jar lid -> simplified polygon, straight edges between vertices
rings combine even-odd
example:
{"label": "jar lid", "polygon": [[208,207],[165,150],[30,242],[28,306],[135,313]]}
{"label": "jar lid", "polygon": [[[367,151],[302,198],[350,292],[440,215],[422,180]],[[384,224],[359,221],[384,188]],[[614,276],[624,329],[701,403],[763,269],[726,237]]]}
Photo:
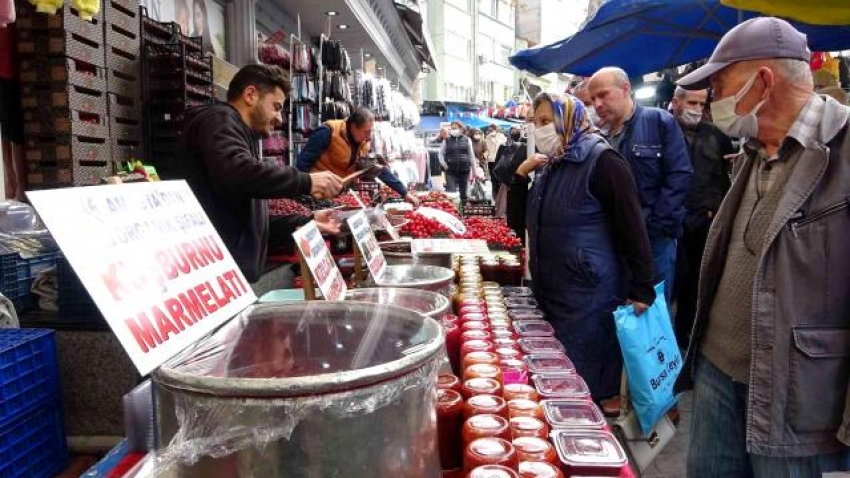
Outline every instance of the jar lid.
{"label": "jar lid", "polygon": [[568,466],[588,468],[621,468],[627,464],[626,455],[622,447],[611,433],[605,431],[585,430],[557,430],[552,433],[552,438],[561,461]]}
{"label": "jar lid", "polygon": [[[516,452],[512,444],[506,440],[500,438],[490,437],[485,437],[474,440],[468,444],[468,450],[473,454],[483,457],[490,458],[510,455]],[[487,416],[485,415],[479,415],[477,417]],[[469,419],[472,420],[473,416]]]}
{"label": "jar lid", "polygon": [[520,437],[513,440],[512,444],[513,444],[518,453],[522,453],[535,454],[544,453],[554,448],[547,440],[536,437]]}
{"label": "jar lid", "polygon": [[455,407],[463,403],[463,399],[461,395],[457,391],[450,389],[438,389],[437,393],[438,403],[438,409],[443,409]]}
{"label": "jar lid", "polygon": [[497,415],[489,414],[481,414],[479,415],[475,415],[468,418],[466,423],[468,427],[485,431],[500,430],[510,426],[505,418]]}
{"label": "jar lid", "polygon": [[528,354],[543,353],[567,353],[562,343],[557,339],[553,337],[525,337],[519,339],[518,342],[523,351]]}
{"label": "jar lid", "polygon": [[542,403],[546,418],[553,428],[568,428],[601,429],[605,426],[605,419],[603,414],[597,405],[588,400],[544,400]]}
{"label": "jar lid", "polygon": [[518,470],[521,478],[563,478],[563,473],[558,468],[551,464],[546,462],[535,462],[523,461],[525,462],[520,462]]}
{"label": "jar lid", "polygon": [[576,374],[570,373],[542,373],[533,375],[532,380],[541,396],[548,398],[586,399],[590,398],[590,393],[589,388],[583,378]]}
{"label": "jar lid", "polygon": [[510,419],[510,428],[525,431],[531,431],[546,430],[547,424],[537,418],[526,416],[518,416]]}
{"label": "jar lid", "polygon": [[484,465],[475,468],[468,474],[466,478],[520,478],[516,471],[501,465]]}
{"label": "jar lid", "polygon": [[478,395],[472,397],[466,402],[469,406],[486,409],[491,409],[500,408],[506,405],[505,399],[494,395]]}

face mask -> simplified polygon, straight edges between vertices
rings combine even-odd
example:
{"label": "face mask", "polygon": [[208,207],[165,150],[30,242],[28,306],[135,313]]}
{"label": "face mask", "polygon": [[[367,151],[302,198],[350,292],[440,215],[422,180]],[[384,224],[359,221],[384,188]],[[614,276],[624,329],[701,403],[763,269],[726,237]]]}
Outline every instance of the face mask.
{"label": "face mask", "polygon": [[561,142],[561,138],[556,129],[554,123],[547,124],[549,125],[534,129],[534,134],[535,144],[538,150],[543,154],[549,156],[553,156],[559,154],[562,147]]}
{"label": "face mask", "polygon": [[699,124],[702,119],[702,112],[697,110],[683,109],[680,114],[679,119],[680,123],[686,127],[693,127]]}
{"label": "face mask", "polygon": [[758,120],[756,115],[765,102],[765,100],[760,102],[746,115],[740,116],[735,112],[736,106],[752,87],[757,76],[756,72],[737,94],[720,100],[714,101],[710,104],[713,121],[724,133],[732,137],[743,138],[756,138],[758,131]]}
{"label": "face mask", "polygon": [[456,129],[452,129],[450,132],[451,136],[456,137],[460,135],[460,130]]}

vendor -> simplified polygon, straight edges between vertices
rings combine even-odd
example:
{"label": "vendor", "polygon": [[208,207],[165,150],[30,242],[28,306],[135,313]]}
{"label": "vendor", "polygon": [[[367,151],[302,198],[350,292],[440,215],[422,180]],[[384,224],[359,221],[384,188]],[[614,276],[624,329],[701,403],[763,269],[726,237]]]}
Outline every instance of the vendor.
{"label": "vendor", "polygon": [[[312,172],[329,171],[341,177],[346,177],[364,166],[362,160],[369,155],[371,136],[375,118],[367,108],[357,107],[346,120],[331,120],[326,122],[312,133],[305,147],[299,155],[296,164],[297,169],[304,172]],[[384,166],[376,177],[401,196],[406,201],[416,206],[418,201],[406,188],[392,170]]]}
{"label": "vendor", "polygon": [[[334,198],[342,189],[342,180],[331,172],[307,174],[290,167],[280,166],[260,160],[258,148],[260,138],[270,136],[282,123],[281,114],[290,86],[281,68],[261,65],[248,65],[239,70],[230,83],[226,102],[196,107],[186,112],[183,133],[178,148],[179,161],[171,165],[169,177],[186,180],[245,276],[251,282],[257,281],[263,271],[268,250],[293,248],[291,234],[298,228],[310,221],[310,217],[292,215],[270,217],[266,199],[296,196],[306,194],[321,198]],[[339,233],[339,223],[332,211],[317,211],[313,216],[323,233]]]}

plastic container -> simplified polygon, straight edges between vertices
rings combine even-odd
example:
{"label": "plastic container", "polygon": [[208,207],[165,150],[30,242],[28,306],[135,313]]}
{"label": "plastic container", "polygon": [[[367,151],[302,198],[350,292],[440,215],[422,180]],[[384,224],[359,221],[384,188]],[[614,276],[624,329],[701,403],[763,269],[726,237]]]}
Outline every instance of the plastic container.
{"label": "plastic container", "polygon": [[538,302],[532,297],[513,297],[505,299],[505,306],[509,309],[537,309],[539,306]]}
{"label": "plastic container", "polygon": [[522,321],[518,321],[514,324],[514,328],[517,334],[522,338],[549,337],[555,337],[555,330],[548,322],[541,320],[524,320]]}
{"label": "plastic container", "polygon": [[502,396],[503,389],[501,383],[491,378],[473,378],[464,382],[462,386],[462,393],[465,399],[478,395],[491,395]]}
{"label": "plastic container", "polygon": [[579,400],[590,400],[591,394],[585,381],[579,375],[571,373],[544,373],[531,376],[535,387],[542,397],[549,399],[557,398]]}
{"label": "plastic container", "polygon": [[38,255],[28,258],[24,258],[18,253],[0,255],[0,292],[12,301],[18,313],[24,312],[32,308],[36,302],[31,293],[31,287],[34,280],[40,272],[56,265],[59,255],[58,251]]}
{"label": "plastic container", "polygon": [[508,312],[508,314],[512,320],[516,321],[529,320],[541,320],[545,319],[545,314],[541,310],[535,309],[515,309]]}
{"label": "plastic container", "polygon": [[54,395],[19,414],[0,427],[0,476],[8,478],[52,477],[58,475],[68,464],[68,454],[61,410],[61,404],[58,395]]}
{"label": "plastic container", "polygon": [[518,467],[518,461],[516,452],[512,444],[507,440],[499,438],[480,438],[469,443],[466,448],[464,455],[464,470],[471,471],[477,467],[485,465],[502,465],[515,471]]}
{"label": "plastic container", "polygon": [[458,377],[452,374],[439,374],[437,381],[437,386],[438,390],[448,389],[458,391],[456,392],[460,393],[462,388],[462,383]]}
{"label": "plastic container", "polygon": [[462,430],[463,443],[466,445],[479,438],[492,437],[501,438],[507,440],[511,440],[510,427],[508,420],[502,416],[490,414],[474,415],[465,420]]}
{"label": "plastic container", "polygon": [[533,417],[521,416],[510,418],[510,425],[512,437],[515,439],[522,437],[535,437],[545,439],[547,439],[549,434],[550,428],[546,422]]}
{"label": "plastic container", "polygon": [[564,478],[563,472],[556,466],[550,463],[542,462],[523,462],[521,461],[518,467],[520,478]]}
{"label": "plastic container", "polygon": [[443,267],[420,265],[388,265],[380,280],[375,282],[377,286],[383,288],[407,288],[423,290],[439,293],[447,298],[451,298],[451,286],[455,276],[453,270]]}
{"label": "plastic container", "polygon": [[509,415],[506,401],[501,397],[493,395],[478,395],[472,397],[465,402],[463,412],[464,418],[467,419],[476,415],[496,415],[508,419]]}
{"label": "plastic container", "polygon": [[543,409],[539,402],[527,399],[519,399],[514,399],[507,402],[511,418],[524,416],[535,418],[539,420],[545,420]]}
{"label": "plastic container", "polygon": [[438,390],[437,401],[437,424],[440,461],[442,469],[455,469],[462,466],[462,434],[464,401],[460,393],[453,390]]}
{"label": "plastic container", "polygon": [[553,337],[526,337],[518,339],[518,342],[522,351],[527,354],[536,354],[559,353],[565,354],[566,351],[562,343],[557,339]]}
{"label": "plastic container", "polygon": [[625,452],[614,436],[610,432],[590,430],[557,430],[552,433],[552,439],[567,476],[583,475],[592,476],[620,476],[628,462]]}
{"label": "plastic container", "polygon": [[505,385],[503,393],[504,398],[509,401],[515,399],[526,399],[534,401],[540,401],[540,395],[534,386],[520,383],[512,383],[514,384]]}
{"label": "plastic container", "polygon": [[562,354],[553,353],[549,354],[527,354],[524,360],[527,366],[529,371],[532,375],[550,373],[562,373],[560,374],[570,373],[575,374],[575,367],[566,355]]}
{"label": "plastic container", "polygon": [[527,366],[523,360],[507,359],[500,361],[500,365],[503,375],[503,384],[527,384],[529,377]]}
{"label": "plastic container", "polygon": [[474,364],[469,366],[464,370],[463,377],[464,381],[479,378],[489,378],[495,380],[500,383],[503,383],[503,375],[501,367],[497,365],[487,364]]}
{"label": "plastic container", "polygon": [[517,452],[518,458],[520,462],[525,461],[536,461],[552,463],[554,466],[560,463],[554,447],[550,442],[543,438],[535,437],[520,437],[514,439],[512,443]]}
{"label": "plastic container", "polygon": [[54,331],[45,329],[0,329],[0,426],[28,412],[40,403],[59,394],[59,374]]}
{"label": "plastic container", "polygon": [[345,299],[380,304],[393,305],[419,312],[435,320],[442,320],[449,312],[452,303],[446,296],[425,290],[398,288],[375,288],[353,289],[347,291]]}
{"label": "plastic container", "polygon": [[526,287],[506,286],[501,288],[502,294],[507,298],[529,297],[533,297],[533,292],[530,288]]}
{"label": "plastic container", "polygon": [[555,400],[545,400],[541,402],[546,419],[553,429],[586,429],[603,430],[606,424],[605,418],[602,412],[596,404],[588,400],[565,400],[557,399]]}
{"label": "plastic container", "polygon": [[485,465],[473,469],[467,476],[467,478],[520,478],[518,472],[510,468],[500,465]]}
{"label": "plastic container", "polygon": [[183,477],[223,478],[233,476],[232,463],[239,463],[241,472],[255,476],[280,476],[283,462],[287,472],[299,476],[344,476],[354,478],[398,476],[404,469],[417,476],[437,477],[440,473],[437,424],[436,380],[443,343],[442,329],[435,320],[401,307],[355,302],[316,301],[307,303],[258,305],[250,307],[152,373],[155,390],[160,471]]}

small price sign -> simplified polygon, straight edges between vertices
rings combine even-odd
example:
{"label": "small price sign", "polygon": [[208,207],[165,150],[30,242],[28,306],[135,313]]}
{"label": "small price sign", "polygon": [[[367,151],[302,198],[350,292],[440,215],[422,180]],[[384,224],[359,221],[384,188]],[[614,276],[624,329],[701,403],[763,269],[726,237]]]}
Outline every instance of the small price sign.
{"label": "small price sign", "polygon": [[365,212],[362,211],[347,219],[349,226],[354,237],[355,242],[363,257],[369,270],[376,281],[380,280],[386,270],[387,264],[386,260],[370,227]]}
{"label": "small price sign", "polygon": [[313,220],[293,233],[293,238],[303,257],[310,272],[316,280],[318,286],[326,300],[343,300],[347,291],[347,285],[332,256],[315,222]]}

